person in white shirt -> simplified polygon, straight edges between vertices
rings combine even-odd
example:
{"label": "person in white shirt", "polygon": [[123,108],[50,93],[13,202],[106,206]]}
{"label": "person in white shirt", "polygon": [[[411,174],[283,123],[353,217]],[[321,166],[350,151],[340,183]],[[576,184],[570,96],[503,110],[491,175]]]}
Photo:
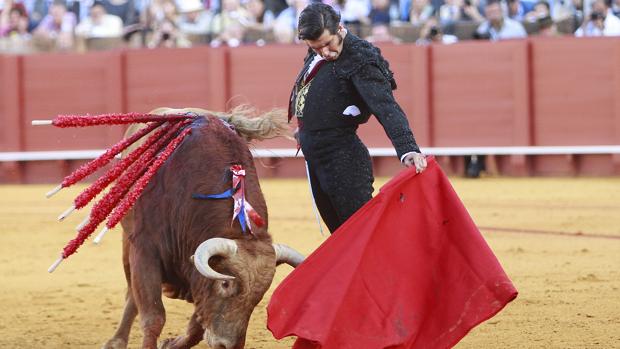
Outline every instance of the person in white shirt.
{"label": "person in white shirt", "polygon": [[82,38],[108,38],[121,37],[123,33],[123,23],[121,18],[117,16],[108,14],[105,8],[101,2],[95,1],[90,9],[90,15],[77,25],[76,30],[76,35]]}
{"label": "person in white shirt", "polygon": [[611,9],[611,0],[595,0],[592,4],[592,11],[579,29],[575,32],[575,36],[579,37],[602,36],[620,36],[620,18],[614,15]]}
{"label": "person in white shirt", "polygon": [[179,2],[179,11],[180,15],[177,20],[177,23],[180,31],[186,34],[193,35],[205,35],[209,33],[210,26],[213,16],[212,12],[207,11],[202,1],[198,0],[184,0]]}
{"label": "person in white shirt", "polygon": [[501,3],[497,0],[488,0],[485,9],[485,14],[486,20],[480,24],[475,33],[477,38],[486,39],[493,41],[509,39],[522,38],[527,37],[527,33],[521,23],[504,16]]}

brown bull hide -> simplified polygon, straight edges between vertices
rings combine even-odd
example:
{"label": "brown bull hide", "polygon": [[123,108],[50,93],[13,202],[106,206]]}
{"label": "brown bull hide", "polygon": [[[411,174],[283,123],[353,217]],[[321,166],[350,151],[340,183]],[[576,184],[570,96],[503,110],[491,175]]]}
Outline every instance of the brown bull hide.
{"label": "brown bull hide", "polygon": [[[142,348],[155,348],[165,321],[165,312],[162,301],[162,285],[165,295],[183,299],[196,304],[186,335],[164,341],[161,346],[168,348],[186,348],[196,345],[204,338],[211,347],[218,349],[243,348],[250,315],[272,282],[276,264],[276,258],[266,224],[262,227],[253,227],[254,235],[242,233],[237,219],[231,227],[233,204],[231,199],[213,200],[192,200],[193,193],[216,194],[231,188],[231,177],[228,169],[233,164],[241,164],[246,170],[245,197],[266,222],[268,217],[265,201],[259,185],[252,158],[245,141],[215,117],[198,118],[191,126],[193,130],[161,168],[149,184],[131,212],[123,221],[123,260],[128,287],[123,318],[114,336],[105,344],[103,348],[126,348],[131,325],[139,312],[144,333]],[[191,262],[191,257],[199,244],[213,237],[221,237],[234,240],[238,248],[236,255],[227,257],[217,256],[211,258],[210,266],[219,273],[234,276],[234,280],[211,280],[200,274]]]}

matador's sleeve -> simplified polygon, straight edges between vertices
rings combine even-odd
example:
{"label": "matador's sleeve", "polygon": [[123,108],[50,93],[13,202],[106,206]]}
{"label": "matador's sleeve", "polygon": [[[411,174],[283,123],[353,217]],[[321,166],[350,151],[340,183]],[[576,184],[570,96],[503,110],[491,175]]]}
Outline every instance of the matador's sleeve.
{"label": "matador's sleeve", "polygon": [[372,112],[381,124],[396,150],[399,159],[405,154],[412,151],[421,152],[416,142],[405,115],[403,111],[394,98],[390,83],[386,77],[375,64],[366,64],[351,76],[351,80],[359,94]]}

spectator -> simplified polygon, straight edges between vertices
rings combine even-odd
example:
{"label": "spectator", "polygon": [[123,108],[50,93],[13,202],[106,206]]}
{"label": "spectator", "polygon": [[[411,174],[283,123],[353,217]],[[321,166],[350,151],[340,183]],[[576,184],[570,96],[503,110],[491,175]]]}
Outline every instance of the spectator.
{"label": "spectator", "polygon": [[90,6],[92,5],[93,0],[64,0],[66,5],[67,11],[73,13],[76,17],[76,23],[79,23],[89,15]]}
{"label": "spectator", "polygon": [[493,41],[518,38],[524,38],[528,36],[523,26],[520,22],[511,19],[504,16],[500,2],[497,0],[488,0],[485,9],[486,20],[479,25],[474,36],[479,39],[489,39]]}
{"label": "spectator", "polygon": [[138,18],[136,10],[136,6],[134,0],[95,0],[100,1],[108,14],[118,16],[122,20],[124,28],[125,27],[138,23]]}
{"label": "spectator", "polygon": [[208,35],[213,16],[211,12],[207,11],[203,3],[199,0],[185,0],[179,3],[179,10],[180,14],[178,18],[178,27],[181,32],[186,35]]}
{"label": "spectator", "polygon": [[15,3],[11,0],[9,0],[4,3],[4,8],[0,14],[0,37],[9,37],[30,40],[30,35],[28,32],[28,16],[25,7],[20,3]]}
{"label": "spectator", "polygon": [[31,36],[28,30],[29,23],[25,8],[22,4],[12,4],[10,0],[5,3],[5,8],[0,14],[0,51],[10,52],[16,54],[30,53],[32,49],[31,42]]}
{"label": "spectator", "polygon": [[231,47],[239,46],[242,42],[246,27],[251,23],[250,14],[246,9],[241,6],[239,0],[223,0],[222,5],[222,11],[214,16],[211,25],[214,38],[210,44],[215,47],[225,44]]}
{"label": "spectator", "polygon": [[64,1],[60,0],[55,0],[49,9],[49,12],[43,19],[34,31],[33,38],[37,46],[43,49],[52,49],[67,50],[73,48],[74,42],[74,31],[76,23],[76,16],[72,13],[68,12]]}
{"label": "spectator", "polygon": [[508,0],[507,2],[508,10],[507,17],[514,20],[519,22],[523,21],[526,13],[525,8],[525,7],[521,1],[522,0]]}
{"label": "spectator", "polygon": [[415,26],[422,25],[430,18],[433,17],[434,9],[429,0],[412,0],[412,5],[409,17],[410,22]]}
{"label": "spectator", "polygon": [[553,37],[560,36],[560,35],[557,30],[555,23],[550,16],[549,16],[538,19],[537,24],[538,22],[538,36],[545,37]]}
{"label": "spectator", "polygon": [[26,12],[29,18],[29,26],[28,30],[31,32],[38,26],[42,19],[46,16],[49,11],[49,4],[48,0],[24,0],[23,3],[26,8]]}
{"label": "spectator", "polygon": [[265,11],[271,13],[276,17],[283,11],[287,8],[289,7],[288,2],[285,0],[264,0],[264,3]]}
{"label": "spectator", "polygon": [[347,26],[348,30],[354,34],[359,36],[361,33],[361,26],[370,23],[368,16],[370,12],[371,6],[370,0],[345,0],[341,13],[342,22]]}
{"label": "spectator", "polygon": [[[520,0],[521,3],[524,9],[524,12],[527,13],[533,10],[533,9],[535,5],[539,0]],[[573,1],[571,0],[560,0],[563,1]],[[582,0],[578,0],[580,1]]]}
{"label": "spectator", "polygon": [[484,18],[480,12],[479,8],[480,4],[479,0],[464,0],[463,2],[462,11],[463,15],[462,16],[462,20],[479,22],[483,22]]}
{"label": "spectator", "polygon": [[620,0],[615,0],[612,4],[612,8],[611,6],[612,11],[615,16],[620,17]]}
{"label": "spectator", "polygon": [[539,0],[533,3],[531,8],[528,6],[524,6],[526,9],[526,21],[535,22],[540,18],[550,15],[554,21],[560,21],[575,15],[576,13],[576,7],[573,0]]}
{"label": "spectator", "polygon": [[[383,25],[389,26],[391,21],[390,12],[390,0],[371,0],[371,9],[368,16],[370,22],[373,27]],[[380,34],[384,30],[380,27],[377,34],[382,35],[386,33]]]}
{"label": "spectator", "polygon": [[573,16],[574,27],[576,28],[580,26],[583,22],[584,14],[585,13],[584,8],[584,0],[571,0],[571,5],[574,9]]}
{"label": "spectator", "polygon": [[481,22],[484,21],[484,18],[478,9],[481,3],[477,0],[463,0],[463,4],[462,9],[463,9],[462,20],[467,21]]}
{"label": "spectator", "polygon": [[115,15],[108,14],[102,2],[96,0],[90,8],[90,15],[77,25],[75,30],[76,34],[80,39],[99,38],[120,38],[123,33],[123,23],[121,18]]}
{"label": "spectator", "polygon": [[412,5],[412,1],[414,0],[400,0],[398,1],[399,7],[398,5],[399,13],[399,20],[402,22],[409,22],[410,20],[410,16]]}
{"label": "spectator", "polygon": [[529,12],[525,15],[525,20],[529,21],[530,22],[534,22],[538,21],[539,18],[545,18],[543,17],[551,16],[551,9],[549,3],[546,1],[542,0],[537,2],[534,6],[533,10]]}
{"label": "spectator", "polygon": [[458,42],[458,38],[456,36],[448,34],[444,34],[441,27],[435,17],[431,17],[423,26],[420,32],[420,38],[416,42],[417,45],[426,45],[435,43],[440,44],[452,44]]}
{"label": "spectator", "polygon": [[611,10],[611,0],[595,0],[592,4],[592,10],[580,28],[575,32],[575,36],[579,37],[586,36],[620,36],[620,18],[616,17]]}
{"label": "spectator", "polygon": [[178,29],[174,22],[169,20],[165,20],[159,23],[157,27],[154,28],[154,31],[146,47],[153,48],[182,48],[191,47],[191,44]]}
{"label": "spectator", "polygon": [[389,30],[389,25],[384,23],[380,23],[372,26],[371,30],[371,34],[364,39],[372,43],[389,43],[398,44],[402,42],[399,38],[392,36]]}
{"label": "spectator", "polygon": [[273,12],[265,7],[265,5],[262,0],[248,0],[246,4],[246,8],[250,15],[251,22],[248,26],[252,28],[260,31],[264,31],[271,30],[274,24],[275,20],[275,16]]}
{"label": "spectator", "polygon": [[550,10],[551,16],[554,21],[561,21],[576,15],[576,7],[573,1],[569,0],[550,0]]}
{"label": "spectator", "polygon": [[141,20],[142,26],[148,30],[152,30],[156,28],[161,28],[164,22],[169,22],[176,23],[177,19],[177,10],[176,5],[173,0],[152,0],[148,6],[141,15]]}
{"label": "spectator", "polygon": [[296,35],[298,19],[300,13],[308,4],[308,0],[289,0],[291,6],[281,12],[276,19],[273,27],[275,39],[278,43],[292,43],[296,41]]}
{"label": "spectator", "polygon": [[152,0],[132,0],[134,1],[136,14],[138,17],[138,24],[140,21],[141,17],[147,10]]}
{"label": "spectator", "polygon": [[439,8],[439,18],[441,26],[449,26],[459,21],[469,21],[482,22],[484,19],[478,10],[476,1],[470,0],[447,0],[446,3]]}
{"label": "spectator", "polygon": [[444,4],[439,8],[439,18],[442,25],[448,25],[455,22],[461,20],[462,14],[463,0],[446,0]]}

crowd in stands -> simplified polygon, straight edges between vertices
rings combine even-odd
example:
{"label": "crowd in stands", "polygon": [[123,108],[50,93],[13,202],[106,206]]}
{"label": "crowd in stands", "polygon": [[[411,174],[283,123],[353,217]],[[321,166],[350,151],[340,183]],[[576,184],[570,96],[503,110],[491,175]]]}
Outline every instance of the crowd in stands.
{"label": "crowd in stands", "polygon": [[[0,0],[0,52],[22,53],[48,51],[83,51],[126,47],[130,48],[183,47],[203,45],[236,47],[243,44],[262,45],[273,43],[296,43],[296,27],[298,14],[311,0]],[[553,36],[564,35],[587,36],[620,36],[620,0],[323,0],[340,11],[344,23],[352,32],[373,42],[415,42],[419,44],[442,43],[447,44],[470,39],[497,40],[525,37],[531,35]]]}

